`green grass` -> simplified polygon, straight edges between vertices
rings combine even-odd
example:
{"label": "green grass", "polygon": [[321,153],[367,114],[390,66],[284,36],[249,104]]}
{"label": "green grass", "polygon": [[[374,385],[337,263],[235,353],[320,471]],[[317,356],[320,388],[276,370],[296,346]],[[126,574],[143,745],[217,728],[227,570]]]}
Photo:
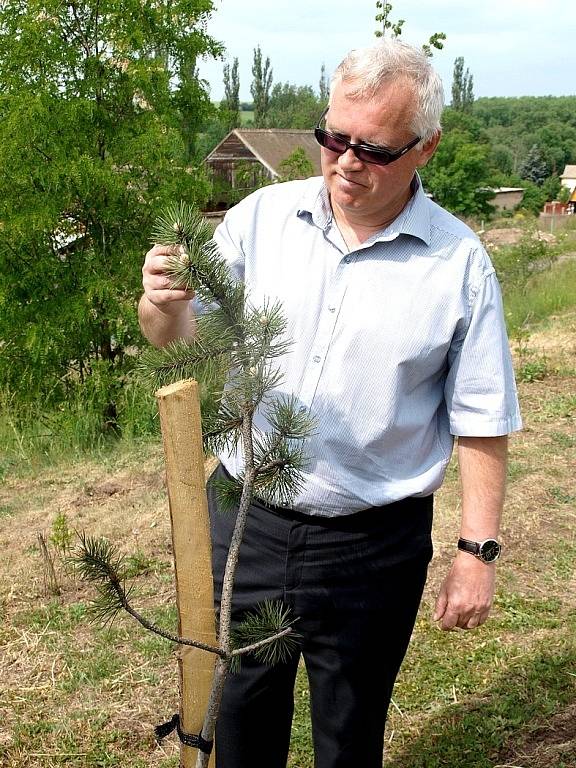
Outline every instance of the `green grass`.
{"label": "green grass", "polygon": [[[387,768],[493,768],[495,757],[513,734],[548,716],[576,698],[576,647],[576,614],[561,616],[559,599],[535,599],[502,592],[497,597],[494,617],[479,633],[441,632],[426,616],[418,619],[413,639],[394,691],[395,706],[391,707],[388,734],[409,722],[414,733],[407,741],[408,747],[393,750]],[[296,687],[294,723],[289,767],[294,768],[313,768],[311,731],[309,721],[309,699],[304,670],[300,668]],[[536,631],[549,634],[549,638],[540,644],[523,647],[523,640]],[[511,633],[515,641],[503,639]]]}
{"label": "green grass", "polygon": [[[428,721],[420,735],[388,763],[389,768],[491,768],[499,762],[498,755],[505,751],[520,729],[530,729],[536,721],[543,722],[562,706],[574,699],[574,682],[567,672],[576,670],[576,647],[572,638],[567,638],[552,649],[543,646],[510,662],[504,675],[491,666],[485,669],[486,683],[478,687],[465,702],[455,702],[441,706]],[[471,665],[478,662],[471,659]]]}
{"label": "green grass", "polygon": [[81,387],[72,390],[65,405],[46,409],[43,402],[19,403],[17,398],[6,393],[0,394],[0,481],[8,474],[29,467],[38,468],[64,461],[74,461],[86,455],[102,455],[116,451],[120,442],[129,443],[159,435],[157,410],[152,391],[144,383],[130,379],[120,390],[117,398],[118,418],[118,430],[105,429],[102,413],[104,392],[96,394]]}
{"label": "green grass", "polygon": [[533,325],[551,316],[576,307],[576,259],[555,264],[549,269],[532,277],[524,287],[504,289],[504,303],[508,330],[511,335],[528,325]]}

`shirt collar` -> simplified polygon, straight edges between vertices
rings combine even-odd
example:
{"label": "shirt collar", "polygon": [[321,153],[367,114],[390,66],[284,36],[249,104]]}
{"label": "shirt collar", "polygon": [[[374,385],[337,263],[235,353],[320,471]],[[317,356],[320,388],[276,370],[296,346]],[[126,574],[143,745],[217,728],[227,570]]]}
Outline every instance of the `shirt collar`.
{"label": "shirt collar", "polygon": [[[380,232],[370,238],[371,243],[382,239],[388,241],[394,239],[401,234],[411,235],[420,239],[429,245],[431,240],[431,226],[428,200],[422,186],[420,178],[416,173],[414,182],[415,186],[415,192],[405,207],[392,223]],[[298,216],[309,212],[314,224],[324,230],[332,221],[333,216],[326,187],[321,176],[310,180],[310,184],[302,196],[297,212]]]}

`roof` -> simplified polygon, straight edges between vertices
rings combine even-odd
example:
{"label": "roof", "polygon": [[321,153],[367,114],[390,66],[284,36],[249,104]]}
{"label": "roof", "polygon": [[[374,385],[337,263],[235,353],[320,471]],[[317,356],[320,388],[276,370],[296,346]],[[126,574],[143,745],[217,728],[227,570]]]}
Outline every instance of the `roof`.
{"label": "roof", "polygon": [[220,162],[231,162],[245,160],[257,160],[270,171],[273,176],[280,176],[280,163],[300,147],[304,150],[314,169],[314,175],[321,175],[320,148],[315,139],[312,131],[306,130],[278,129],[246,129],[238,128],[230,132],[215,148],[207,157],[205,161],[209,164],[216,164]]}
{"label": "roof", "polygon": [[521,187],[501,187],[497,188],[494,188],[493,190],[495,194],[523,192],[525,191],[525,188]]}
{"label": "roof", "polygon": [[563,178],[576,179],[576,165],[566,165],[563,173],[560,178]]}

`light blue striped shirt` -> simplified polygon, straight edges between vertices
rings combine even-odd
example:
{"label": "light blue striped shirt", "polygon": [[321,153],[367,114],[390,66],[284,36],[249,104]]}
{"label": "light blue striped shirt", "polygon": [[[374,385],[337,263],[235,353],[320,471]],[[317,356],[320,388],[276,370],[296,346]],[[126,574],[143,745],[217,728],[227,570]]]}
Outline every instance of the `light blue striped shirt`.
{"label": "light blue striped shirt", "polygon": [[[419,183],[415,194],[395,221],[350,252],[335,223],[322,177],[263,187],[229,211],[214,238],[239,279],[244,280],[252,303],[258,306],[271,299],[281,301],[288,323],[287,336],[294,341],[290,352],[279,360],[283,378],[277,392],[294,395],[316,420],[316,434],[305,442],[310,459],[303,490],[292,503],[295,510],[332,517],[410,497],[428,495],[440,487],[453,448],[453,436],[499,436],[522,428],[498,284],[491,261],[472,230],[426,197]],[[220,456],[225,467],[234,476],[243,468],[239,453]],[[267,429],[262,413],[256,415],[256,428]]]}

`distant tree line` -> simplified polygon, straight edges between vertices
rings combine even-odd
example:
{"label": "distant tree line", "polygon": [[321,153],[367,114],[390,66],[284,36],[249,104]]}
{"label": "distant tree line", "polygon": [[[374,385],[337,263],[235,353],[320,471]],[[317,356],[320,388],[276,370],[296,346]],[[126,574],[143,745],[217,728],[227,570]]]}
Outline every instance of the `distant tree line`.
{"label": "distant tree line", "polygon": [[[526,188],[522,206],[531,213],[539,212],[546,200],[557,198],[560,193],[560,176],[566,164],[576,162],[576,97],[474,98],[473,76],[461,56],[454,63],[450,105],[446,107],[443,117],[443,138],[435,157],[421,173],[426,187],[440,203],[457,214],[487,217],[492,211],[492,189],[505,186]],[[329,88],[326,72],[323,65],[318,90],[309,85],[299,86],[288,83],[273,83],[273,70],[269,57],[264,59],[259,47],[254,50],[251,91],[254,98],[252,121],[242,121],[246,127],[312,129],[328,100]],[[237,92],[230,98],[230,71],[238,72],[238,60],[234,59],[232,71],[227,64],[224,69],[225,97],[205,127],[202,146],[206,154],[233,128],[242,123]],[[381,15],[387,9],[382,5]],[[239,89],[237,77],[234,86]]]}

